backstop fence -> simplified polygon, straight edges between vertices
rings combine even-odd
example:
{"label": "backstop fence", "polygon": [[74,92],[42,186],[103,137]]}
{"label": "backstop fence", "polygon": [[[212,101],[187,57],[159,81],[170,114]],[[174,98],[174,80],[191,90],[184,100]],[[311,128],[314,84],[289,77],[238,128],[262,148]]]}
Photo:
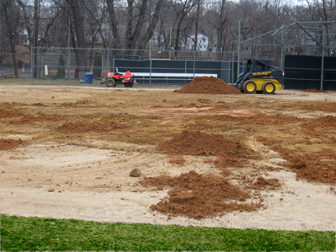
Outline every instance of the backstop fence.
{"label": "backstop fence", "polygon": [[285,77],[284,75],[285,87],[287,89],[296,89],[300,90],[309,89],[336,91],[336,57],[323,57],[319,56],[297,55],[286,55],[285,58]]}
{"label": "backstop fence", "polygon": [[233,83],[236,77],[234,59],[234,52],[220,52],[182,51],[136,50],[112,49],[90,48],[81,49],[73,48],[31,48],[31,84],[67,84],[71,85],[82,84],[99,84],[106,76],[108,72],[114,72],[118,70],[121,74],[129,69],[139,84],[150,85],[183,85],[190,82],[195,76],[213,76],[221,79],[228,83]]}

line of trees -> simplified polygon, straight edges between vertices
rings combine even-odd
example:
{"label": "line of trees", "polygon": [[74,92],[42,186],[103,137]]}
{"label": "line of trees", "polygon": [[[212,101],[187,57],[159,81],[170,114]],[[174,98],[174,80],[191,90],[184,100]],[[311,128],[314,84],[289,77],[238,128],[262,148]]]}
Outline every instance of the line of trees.
{"label": "line of trees", "polygon": [[336,16],[335,0],[306,0],[298,4],[281,0],[241,0],[237,1],[221,0],[0,0],[0,65],[2,62],[4,53],[12,53],[12,63],[16,64],[15,59],[16,45],[22,44],[28,47],[71,47],[76,55],[76,62],[79,66],[84,64],[87,55],[83,51],[79,54],[79,48],[98,47],[120,49],[128,49],[128,53],[132,54],[137,52],[141,49],[148,49],[151,45],[161,50],[184,50],[188,39],[194,38],[194,50],[198,43],[197,36],[191,36],[200,33],[206,35],[209,39],[209,50],[218,51],[235,51],[237,47],[238,35],[238,19],[242,25],[241,33],[243,40],[290,23],[298,21],[326,21],[335,20]]}

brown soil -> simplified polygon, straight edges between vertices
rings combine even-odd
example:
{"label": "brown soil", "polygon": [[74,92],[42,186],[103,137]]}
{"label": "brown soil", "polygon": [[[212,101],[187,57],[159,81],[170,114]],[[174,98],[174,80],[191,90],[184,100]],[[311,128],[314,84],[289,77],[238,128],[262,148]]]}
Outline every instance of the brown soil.
{"label": "brown soil", "polygon": [[[243,116],[237,116],[236,114],[218,115],[214,116],[219,120],[224,121],[231,121],[236,124],[241,125],[241,124],[252,125],[269,125],[271,124],[284,125],[288,124],[288,122],[294,123],[304,119],[298,119],[297,117],[293,117],[280,115],[267,115],[260,113],[250,113],[248,114],[243,114]],[[204,116],[207,117],[209,116]]]}
{"label": "brown soil", "polygon": [[156,147],[156,150],[161,151],[167,153],[171,155],[183,155],[206,156],[216,156],[239,155],[243,155],[248,153],[247,148],[243,146],[238,142],[234,142],[233,140],[224,138],[223,135],[215,134],[209,134],[198,131],[185,131],[181,133],[176,135],[170,140]]}
{"label": "brown soil", "polygon": [[9,139],[0,139],[0,150],[6,150],[13,149],[20,145],[24,144],[25,142],[20,139],[19,140]]}
{"label": "brown soil", "polygon": [[311,132],[316,132],[335,129],[336,123],[336,116],[326,115],[328,116],[320,117],[316,120],[313,121],[311,120],[307,122],[305,122],[300,126]]}
{"label": "brown soil", "polygon": [[15,111],[8,110],[4,110],[0,109],[0,119],[9,118],[19,117],[22,116],[22,113]]}
{"label": "brown soil", "polygon": [[[58,218],[80,218],[104,221],[194,225],[190,218],[201,220],[198,224],[205,225],[207,217],[224,216],[211,219],[213,226],[227,226],[227,220],[236,220],[230,227],[280,229],[335,229],[335,190],[336,178],[336,97],[333,92],[323,93],[280,90],[273,96],[259,94],[244,96],[175,93],[168,89],[115,89],[49,86],[15,87],[0,85],[0,115],[5,115],[0,124],[1,146],[16,141],[15,149],[2,150],[0,162],[0,211],[9,214],[41,216],[54,216]],[[141,171],[140,177],[130,177],[130,172],[136,168]],[[203,86],[198,89],[208,90],[208,84],[202,81]],[[54,198],[47,202],[45,198]],[[172,218],[166,223],[167,217]]]}
{"label": "brown soil", "polygon": [[218,158],[214,163],[218,168],[233,167],[242,167],[245,165],[247,158],[252,158],[253,150],[252,150],[240,143],[234,141],[230,139],[225,139],[223,135],[215,134],[209,134],[198,131],[185,131],[180,134],[176,135],[170,140],[156,147],[156,150],[172,155],[182,155],[205,156],[217,156]]}
{"label": "brown soil", "polygon": [[239,90],[228,84],[222,80],[218,78],[214,77],[196,77],[194,80],[179,90],[175,90],[174,92],[179,93],[200,94],[242,94]]}
{"label": "brown soil", "polygon": [[258,176],[257,179],[253,180],[254,179],[247,179],[243,182],[247,185],[246,186],[245,188],[256,190],[266,190],[264,189],[274,190],[280,187],[281,185],[279,180],[277,179],[265,179],[264,177],[260,176]]}
{"label": "brown soil", "polygon": [[293,152],[287,149],[283,148],[281,142],[274,141],[270,141],[263,137],[259,137],[258,140],[269,146],[274,150],[282,154],[284,158],[287,162],[283,164],[294,172],[295,172],[298,178],[303,178],[308,181],[312,181],[325,183],[336,184],[336,154],[334,149],[326,149],[312,153],[300,153],[299,151]]}
{"label": "brown soil", "polygon": [[57,116],[50,117],[42,116],[37,116],[37,117],[33,115],[26,115],[21,118],[16,120],[9,121],[8,124],[16,125],[20,125],[29,124],[36,122],[55,122],[65,120],[64,118]]}
{"label": "brown soil", "polygon": [[312,89],[308,89],[303,91],[304,92],[314,92],[317,93],[315,92],[320,93],[327,93],[327,91],[321,90]]}
{"label": "brown soil", "polygon": [[256,203],[241,203],[252,197],[252,196],[241,190],[238,186],[232,185],[226,178],[210,175],[203,175],[197,174],[194,170],[176,177],[164,176],[144,178],[140,183],[145,186],[154,186],[161,190],[166,187],[174,188],[168,191],[168,198],[164,199],[160,202],[151,206],[152,210],[167,214],[171,217],[174,216],[184,216],[190,218],[201,219],[210,217],[221,216],[228,212],[237,211],[254,211],[263,205],[260,202]]}
{"label": "brown soil", "polygon": [[[326,102],[320,103],[322,102],[315,102],[317,103],[301,106],[300,109],[305,110],[311,111],[312,110],[317,111],[332,112],[336,112],[336,103],[334,102]],[[327,101],[327,99],[324,100]]]}
{"label": "brown soil", "polygon": [[179,165],[184,165],[186,161],[187,160],[182,157],[174,157],[176,158],[171,158],[169,161],[169,163]]}
{"label": "brown soil", "polygon": [[130,127],[113,122],[74,122],[76,123],[68,122],[70,123],[66,123],[61,126],[57,128],[58,130],[65,131],[73,133],[80,133],[95,132],[99,133],[106,132],[113,130],[126,129]]}

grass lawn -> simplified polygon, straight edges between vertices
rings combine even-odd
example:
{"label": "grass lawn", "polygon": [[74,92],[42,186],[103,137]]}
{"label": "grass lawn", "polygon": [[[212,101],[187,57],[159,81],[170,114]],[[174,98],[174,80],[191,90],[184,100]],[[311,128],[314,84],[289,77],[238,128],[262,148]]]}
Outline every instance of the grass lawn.
{"label": "grass lawn", "polygon": [[0,84],[3,85],[31,85],[31,79],[29,78],[17,78],[19,79],[11,78],[0,78]]}
{"label": "grass lawn", "polygon": [[29,217],[12,217],[1,215],[1,251],[62,251],[66,250],[75,251],[105,251],[109,250],[120,251],[331,251],[335,249],[335,232],[301,231],[271,231],[263,230],[214,228],[202,227],[183,227],[174,225],[166,226],[158,226],[147,224],[120,224],[100,223],[88,221]]}

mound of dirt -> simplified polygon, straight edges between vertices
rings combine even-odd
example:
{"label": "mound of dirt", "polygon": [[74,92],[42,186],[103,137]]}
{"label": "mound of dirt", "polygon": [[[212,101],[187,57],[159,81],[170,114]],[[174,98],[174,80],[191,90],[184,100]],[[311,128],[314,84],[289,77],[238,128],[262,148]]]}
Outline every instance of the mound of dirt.
{"label": "mound of dirt", "polygon": [[130,127],[118,123],[112,122],[79,122],[71,123],[73,122],[69,122],[64,124],[57,128],[58,130],[65,131],[73,133],[78,133],[95,132],[99,133],[103,132],[107,132],[113,130],[126,129]]}
{"label": "mound of dirt", "polygon": [[172,139],[165,142],[157,146],[156,149],[158,151],[164,152],[170,155],[182,155],[205,156],[217,156],[218,158],[214,163],[218,168],[233,167],[241,167],[245,166],[245,161],[249,158],[253,158],[251,155],[252,150],[239,143],[232,140],[224,138],[221,134],[209,134],[198,131],[185,131],[180,134],[175,135]]}
{"label": "mound of dirt", "polygon": [[175,90],[174,92],[179,93],[200,94],[242,94],[239,90],[228,84],[222,80],[211,76],[212,77],[195,77],[195,79],[191,82],[179,90]]}
{"label": "mound of dirt", "polygon": [[0,110],[0,119],[9,118],[17,117],[22,116],[22,113],[16,111],[6,110]]}
{"label": "mound of dirt", "polygon": [[245,154],[247,153],[246,148],[239,143],[234,141],[230,139],[225,139],[222,135],[218,134],[209,134],[198,131],[185,131],[181,133],[176,135],[170,140],[163,143],[156,147],[156,150],[159,151],[165,152],[171,155],[182,155],[205,156],[234,155],[239,154],[237,153]]}
{"label": "mound of dirt", "polygon": [[15,148],[20,145],[26,142],[22,141],[24,140],[18,139],[20,140],[8,139],[0,139],[0,150],[7,150]]}
{"label": "mound of dirt", "polygon": [[205,176],[197,174],[194,170],[176,177],[163,176],[155,177],[146,177],[139,183],[145,186],[153,186],[160,190],[164,189],[164,187],[174,187],[168,193],[169,196],[157,204],[150,206],[152,210],[161,212],[170,216],[183,216],[191,218],[200,219],[211,217],[220,216],[233,211],[245,211],[249,212],[257,210],[262,205],[260,200],[258,203],[241,203],[243,202],[252,197],[252,196],[242,190],[237,186],[230,184],[226,178],[210,175]]}
{"label": "mound of dirt", "polygon": [[56,116],[52,117],[41,116],[37,116],[37,117],[33,115],[25,115],[25,116],[19,119],[8,122],[8,124],[16,125],[20,125],[29,124],[35,122],[55,122],[65,120],[64,118]]}

